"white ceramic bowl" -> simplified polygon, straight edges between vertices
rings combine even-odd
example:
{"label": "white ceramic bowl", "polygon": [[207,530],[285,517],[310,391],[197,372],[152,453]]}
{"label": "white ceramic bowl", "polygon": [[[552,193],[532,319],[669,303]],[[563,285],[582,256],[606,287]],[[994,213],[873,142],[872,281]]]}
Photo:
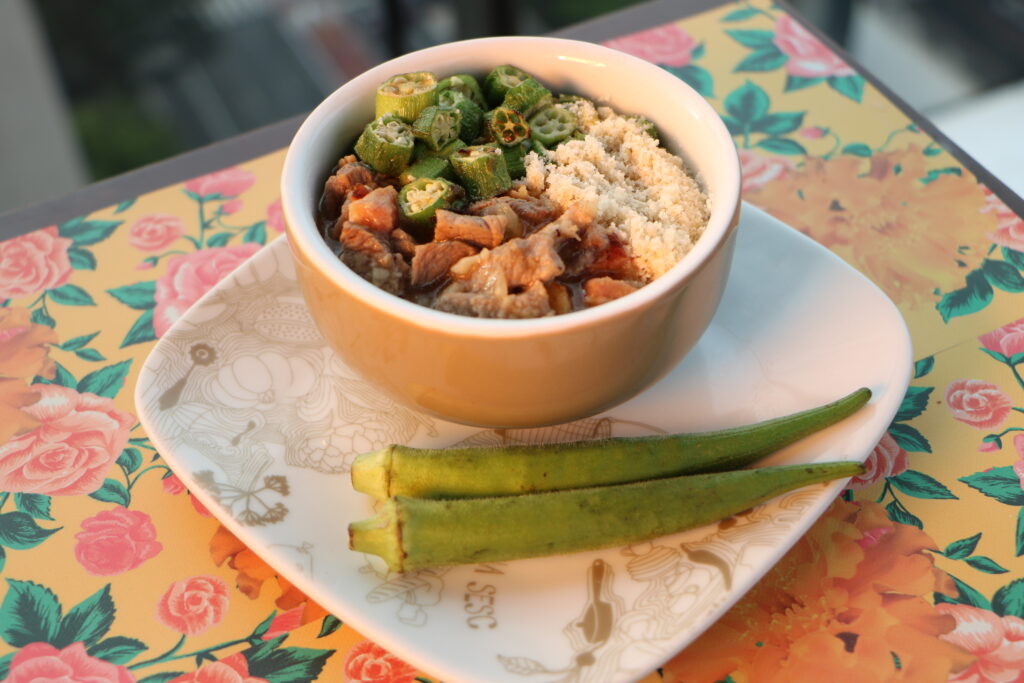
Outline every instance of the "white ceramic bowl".
{"label": "white ceramic bowl", "polygon": [[[325,99],[302,124],[287,151],[282,178],[282,201],[289,243],[297,266],[298,279],[312,315],[328,342],[345,362],[390,396],[419,410],[456,422],[497,428],[550,425],[591,415],[631,398],[667,373],[697,342],[717,308],[729,272],[739,211],[740,171],[734,144],[721,119],[698,93],[660,67],[596,44],[553,38],[501,37],[451,43],[415,52],[384,63],[351,80]],[[492,67],[509,62],[536,76],[553,91],[583,95],[625,113],[640,113],[655,122],[666,148],[682,157],[709,195],[712,211],[706,230],[691,252],[666,274],[632,294],[594,308],[560,316],[523,320],[476,319],[432,310],[384,292],[352,272],[337,259],[318,232],[315,217],[325,178],[374,114],[374,91],[380,82],[397,73],[428,70],[441,77],[458,72],[486,74]]]}

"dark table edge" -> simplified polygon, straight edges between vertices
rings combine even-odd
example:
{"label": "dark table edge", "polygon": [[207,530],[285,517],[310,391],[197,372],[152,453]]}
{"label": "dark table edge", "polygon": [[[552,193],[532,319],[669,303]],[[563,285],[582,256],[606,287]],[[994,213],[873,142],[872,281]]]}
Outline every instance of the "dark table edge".
{"label": "dark table edge", "polygon": [[[305,116],[301,115],[101,181],[67,194],[27,207],[0,214],[0,241],[49,225],[55,224],[211,171],[265,155],[287,146]],[[559,31],[551,35],[560,37],[599,42],[692,15],[725,4],[729,0],[652,0],[645,3],[626,8]],[[780,4],[828,46],[842,56],[922,130],[935,139],[1019,215],[1024,216],[1024,201],[945,135],[929,120],[909,105],[783,0]]]}

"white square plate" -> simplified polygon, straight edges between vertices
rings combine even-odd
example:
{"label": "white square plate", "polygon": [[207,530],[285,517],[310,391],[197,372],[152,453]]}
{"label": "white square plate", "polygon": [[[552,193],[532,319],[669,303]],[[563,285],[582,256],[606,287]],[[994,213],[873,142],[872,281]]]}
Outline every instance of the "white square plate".
{"label": "white square plate", "polygon": [[289,249],[283,238],[263,249],[191,308],[157,344],[140,373],[136,396],[140,420],[168,464],[222,523],[303,591],[344,621],[411,663],[447,681],[612,682],[637,680],[685,647],[752,586],[792,546],[837,495],[842,482],[809,487],[778,498],[726,523],[621,548],[510,562],[390,575],[377,558],[347,549],[347,523],[371,515],[371,500],[351,489],[348,473],[354,455],[396,442],[425,447],[548,441],[704,430],[745,424],[823,404],[866,385],[875,395],[860,413],[769,458],[771,464],[865,459],[886,430],[905,393],[913,363],[909,335],[900,314],[879,289],[829,251],[750,205],[744,205],[732,273],[720,309],[699,344],[669,376],[636,398],[602,415],[565,425],[534,430],[480,430],[425,417],[378,394],[333,355],[310,319],[295,281]]}

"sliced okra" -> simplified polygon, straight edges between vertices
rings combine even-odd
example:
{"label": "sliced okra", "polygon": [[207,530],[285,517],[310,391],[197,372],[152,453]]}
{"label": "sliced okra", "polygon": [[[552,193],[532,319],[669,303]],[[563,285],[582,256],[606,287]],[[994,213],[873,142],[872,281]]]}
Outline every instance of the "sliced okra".
{"label": "sliced okra", "polygon": [[501,104],[508,90],[531,77],[527,73],[511,65],[500,65],[491,70],[485,79],[483,87],[484,94],[488,104],[492,106],[497,106]]}
{"label": "sliced okra", "polygon": [[432,105],[423,109],[412,125],[413,135],[431,149],[436,151],[453,141],[459,138],[461,118],[461,113],[457,108]]}
{"label": "sliced okra", "polygon": [[376,171],[385,175],[398,175],[409,163],[414,149],[414,136],[410,126],[393,115],[385,114],[366,125],[354,147],[355,152],[361,160],[369,165]]}
{"label": "sliced okra", "polygon": [[399,193],[398,199],[402,223],[421,231],[433,221],[436,211],[440,209],[450,209],[461,199],[464,193],[461,187],[443,178],[420,178],[404,186]]}
{"label": "sliced okra", "polygon": [[534,78],[530,77],[511,88],[507,91],[503,99],[502,106],[513,109],[527,118],[552,103],[552,93]]}
{"label": "sliced okra", "polygon": [[479,84],[475,77],[469,74],[455,74],[439,82],[438,87],[439,94],[448,91],[452,91],[457,92],[467,97],[483,111],[487,106],[483,93]]}
{"label": "sliced okra", "polygon": [[435,104],[437,99],[437,80],[433,73],[423,71],[394,75],[377,87],[375,102],[375,113],[377,117],[390,113],[409,123],[413,122],[425,107]]}
{"label": "sliced okra", "polygon": [[408,166],[399,176],[399,181],[404,185],[421,178],[442,178],[452,181],[457,180],[449,159],[438,157],[426,157]]}
{"label": "sliced okra", "polygon": [[530,137],[530,128],[523,116],[515,110],[505,107],[497,107],[486,115],[485,120],[490,132],[490,137],[496,142],[502,145],[509,146],[519,143]]}
{"label": "sliced okra", "polygon": [[543,109],[530,118],[529,123],[532,138],[547,146],[552,146],[572,135],[576,131],[578,124],[577,116],[568,108],[556,105],[552,105]]}
{"label": "sliced okra", "polygon": [[543,157],[548,155],[550,151],[546,146],[537,139],[532,137],[529,141],[530,149],[534,152]]}
{"label": "sliced okra", "polygon": [[525,174],[525,156],[529,149],[529,144],[527,140],[511,146],[500,146],[510,178],[515,179],[522,178]]}
{"label": "sliced okra", "polygon": [[507,191],[511,186],[511,180],[504,156],[496,145],[475,145],[457,150],[450,158],[454,170],[467,192],[469,199],[473,201],[489,198]]}
{"label": "sliced okra", "polygon": [[441,91],[439,98],[439,105],[457,109],[461,115],[459,138],[469,144],[478,137],[484,115],[483,111],[473,100],[454,89]]}
{"label": "sliced okra", "polygon": [[465,147],[466,143],[459,139],[455,139],[443,147],[437,150],[433,150],[422,141],[418,141],[414,148],[412,160],[416,162],[429,158],[441,158],[446,159],[457,150]]}

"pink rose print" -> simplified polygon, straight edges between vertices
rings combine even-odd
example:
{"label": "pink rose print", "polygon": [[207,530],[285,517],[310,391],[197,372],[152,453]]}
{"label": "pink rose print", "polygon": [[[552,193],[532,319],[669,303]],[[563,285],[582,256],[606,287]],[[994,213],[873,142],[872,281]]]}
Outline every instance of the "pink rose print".
{"label": "pink rose print", "polygon": [[235,246],[211,248],[173,257],[169,263],[167,271],[157,282],[155,294],[154,329],[157,336],[162,336],[187,309],[227,274],[259,250],[260,244],[248,243]]}
{"label": "pink rose print", "polygon": [[806,139],[821,139],[827,132],[827,130],[818,126],[812,126],[810,127],[806,127],[800,130],[800,135]]}
{"label": "pink rose print", "polygon": [[950,676],[949,681],[968,683],[1024,683],[1024,620],[1011,615],[1001,617],[990,611],[965,604],[940,603],[935,609],[942,614],[953,616],[956,622],[955,629],[941,638],[962,648],[978,658],[964,670]]}
{"label": "pink rose print", "polygon": [[22,409],[41,424],[0,446],[0,491],[54,495],[75,495],[90,494],[101,487],[107,471],[126,446],[131,428],[135,422],[134,416],[117,409],[111,399],[58,386],[40,384],[32,387],[40,393],[40,400]]}
{"label": "pink rose print", "polygon": [[87,654],[83,642],[75,642],[60,650],[48,643],[36,642],[22,647],[11,660],[9,674],[3,683],[43,683],[48,682],[73,683],[135,683],[135,678],[125,667],[115,665]]}
{"label": "pink rose print", "polygon": [[1012,405],[1011,401],[996,385],[978,380],[961,379],[953,382],[948,386],[945,395],[946,404],[955,419],[980,429],[996,427],[1004,421],[1011,411]]}
{"label": "pink rose print", "polygon": [[116,575],[135,568],[162,551],[162,545],[156,541],[156,531],[149,516],[145,513],[120,507],[108,509],[82,521],[82,530],[76,534],[75,556],[83,567],[91,574],[105,576]]}
{"label": "pink rose print", "polygon": [[185,486],[177,476],[178,475],[170,474],[162,479],[161,483],[163,491],[176,496],[186,490]]}
{"label": "pink rose print", "polygon": [[285,225],[280,197],[267,207],[267,225],[280,234],[285,231]]}
{"label": "pink rose print", "polygon": [[178,217],[170,214],[155,213],[144,216],[137,220],[131,227],[129,233],[129,243],[136,248],[145,251],[158,251],[168,246],[179,238],[184,232],[184,225]]}
{"label": "pink rose print", "polygon": [[198,670],[173,679],[168,683],[266,683],[266,679],[249,675],[248,663],[244,656],[239,652],[212,663],[207,664]]}
{"label": "pink rose print", "polygon": [[850,480],[849,487],[855,489],[864,488],[883,480],[887,477],[898,475],[908,468],[908,454],[893,438],[890,434],[886,433],[864,463],[865,472]]}
{"label": "pink rose print", "polygon": [[1018,459],[1012,466],[1015,473],[1018,477],[1021,483],[1022,490],[1024,490],[1024,433],[1019,433],[1014,436],[1013,443],[1018,455]]}
{"label": "pink rose print", "polygon": [[791,161],[777,157],[771,157],[763,156],[752,150],[739,148],[738,152],[741,168],[742,184],[741,191],[746,193],[760,189],[772,182],[782,178],[795,167]]}
{"label": "pink rose print", "polygon": [[656,64],[677,67],[687,66],[691,61],[693,51],[698,45],[697,41],[687,32],[677,25],[668,24],[607,41],[605,45]]}
{"label": "pink rose print", "polygon": [[159,621],[169,628],[185,635],[195,635],[220,622],[228,607],[228,587],[224,581],[214,576],[196,576],[174,582],[159,600],[157,608],[157,616]]}
{"label": "pink rose print", "polygon": [[305,603],[298,606],[282,612],[276,615],[272,621],[267,631],[263,636],[263,640],[271,640],[279,636],[298,628],[302,625],[302,620],[305,610]]}
{"label": "pink rose print", "polygon": [[999,353],[1009,358],[1017,354],[1024,354],[1024,318],[1023,318],[980,336],[979,340],[984,348]]}
{"label": "pink rose print", "polygon": [[67,282],[72,271],[67,251],[72,243],[71,239],[60,237],[56,226],[50,226],[18,237],[0,242],[0,301],[7,299],[33,295],[45,290],[59,287]]}
{"label": "pink rose print", "polygon": [[352,648],[347,657],[344,667],[344,673],[347,680],[356,683],[413,683],[416,676],[416,670],[402,660],[396,657],[371,641],[363,641]]}
{"label": "pink rose print", "polygon": [[232,167],[192,179],[184,183],[185,189],[201,197],[218,196],[222,198],[233,197],[241,194],[254,185],[256,179],[255,175],[248,171],[239,167]]}
{"label": "pink rose print", "polygon": [[220,207],[220,213],[224,215],[230,215],[235,213],[241,209],[243,205],[242,199],[234,199],[223,203]]}
{"label": "pink rose print", "polygon": [[1024,251],[1024,219],[1019,217],[1000,199],[989,189],[985,187],[986,203],[981,213],[994,213],[997,218],[997,231],[987,235],[994,243],[1018,251]]}
{"label": "pink rose print", "polygon": [[806,78],[821,78],[831,76],[843,76],[854,75],[855,71],[790,15],[783,13],[775,23],[773,43],[789,58],[785,64],[789,75]]}

